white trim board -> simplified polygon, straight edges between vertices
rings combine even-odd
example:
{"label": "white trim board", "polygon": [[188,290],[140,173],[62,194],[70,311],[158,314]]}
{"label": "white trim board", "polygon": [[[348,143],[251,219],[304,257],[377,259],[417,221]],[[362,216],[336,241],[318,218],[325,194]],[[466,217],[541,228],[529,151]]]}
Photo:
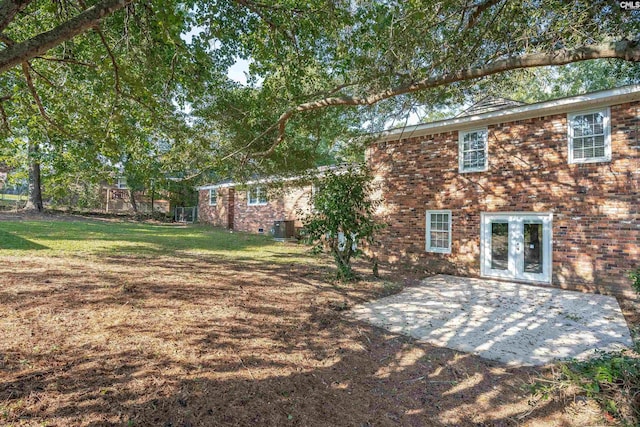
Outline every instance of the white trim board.
{"label": "white trim board", "polygon": [[347,165],[320,166],[310,175],[301,175],[286,177],[269,177],[250,180],[242,183],[234,182],[227,182],[219,184],[211,184],[195,187],[197,191],[221,188],[226,188],[240,186],[249,186],[258,184],[269,184],[279,182],[286,182],[302,180],[310,178],[323,178],[329,172],[339,175],[346,173],[347,167],[354,166],[354,170],[359,170],[358,165]]}
{"label": "white trim board", "polygon": [[454,118],[417,125],[391,129],[379,135],[375,140],[379,141],[391,141],[453,131],[469,130],[473,128],[502,123],[576,111],[593,109],[640,100],[640,85],[630,85],[618,88],[569,97],[493,111],[477,115]]}

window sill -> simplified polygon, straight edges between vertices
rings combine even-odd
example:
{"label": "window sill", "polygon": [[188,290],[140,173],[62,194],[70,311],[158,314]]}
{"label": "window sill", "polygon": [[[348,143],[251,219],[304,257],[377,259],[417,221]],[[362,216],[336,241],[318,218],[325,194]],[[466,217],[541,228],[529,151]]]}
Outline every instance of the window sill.
{"label": "window sill", "polygon": [[610,163],[612,158],[608,157],[600,157],[602,158],[581,159],[569,159],[568,164],[579,164],[598,163]]}
{"label": "window sill", "polygon": [[450,254],[452,250],[448,249],[441,249],[431,248],[427,248],[426,251],[428,253],[433,253],[446,254]]}
{"label": "window sill", "polygon": [[480,169],[481,168],[475,169],[469,169],[465,170],[459,169],[459,173],[472,173],[485,172],[489,169],[487,167]]}

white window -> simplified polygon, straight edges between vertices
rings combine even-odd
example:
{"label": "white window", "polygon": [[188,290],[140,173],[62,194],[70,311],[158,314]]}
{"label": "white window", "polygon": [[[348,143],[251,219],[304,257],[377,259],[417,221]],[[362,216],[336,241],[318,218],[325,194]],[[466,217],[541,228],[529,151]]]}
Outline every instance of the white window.
{"label": "white window", "polygon": [[568,115],[568,123],[569,163],[582,163],[611,161],[610,114],[608,108],[600,110],[576,113]]}
{"label": "white window", "polygon": [[217,189],[209,189],[209,206],[216,206],[217,204]]}
{"label": "white window", "polygon": [[248,206],[261,205],[267,205],[267,195],[266,190],[262,187],[253,187],[248,190]]}
{"label": "white window", "polygon": [[451,253],[451,210],[430,210],[426,212],[426,251],[428,252]]}
{"label": "white window", "polygon": [[487,170],[488,145],[487,142],[487,129],[481,129],[463,132],[459,132],[459,172],[478,172]]}
{"label": "white window", "polygon": [[127,183],[126,178],[120,177],[121,178],[117,178],[117,180],[116,187],[119,189],[127,189]]}

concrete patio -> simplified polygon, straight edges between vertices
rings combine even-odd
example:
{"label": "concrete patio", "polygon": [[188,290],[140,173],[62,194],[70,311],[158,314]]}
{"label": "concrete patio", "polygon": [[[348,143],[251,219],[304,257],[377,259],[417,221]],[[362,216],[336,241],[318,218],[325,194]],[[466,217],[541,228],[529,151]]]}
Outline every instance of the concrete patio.
{"label": "concrete patio", "polygon": [[354,307],[351,316],[397,333],[401,333],[432,344],[466,352],[510,365],[522,366],[543,365],[559,359],[590,357],[596,350],[614,350],[632,346],[630,332],[615,297],[491,280],[438,275],[424,280],[420,285],[406,288],[399,294]]}

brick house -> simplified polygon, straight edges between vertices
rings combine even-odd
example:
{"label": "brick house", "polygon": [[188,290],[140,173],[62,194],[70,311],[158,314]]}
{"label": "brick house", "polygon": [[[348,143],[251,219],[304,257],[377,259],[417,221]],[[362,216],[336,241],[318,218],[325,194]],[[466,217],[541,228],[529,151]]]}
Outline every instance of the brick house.
{"label": "brick house", "polygon": [[[313,186],[307,177],[292,177],[284,179],[274,178],[256,179],[243,184],[239,184],[229,180],[197,187],[199,195],[198,216],[198,221],[233,230],[254,233],[273,233],[275,222],[285,222],[296,230],[303,226],[298,213],[308,211],[311,205],[311,198],[313,191]],[[343,165],[318,167],[311,175],[317,178],[326,173],[339,171]]]}
{"label": "brick house", "polygon": [[[104,208],[105,212],[110,213],[130,213],[134,212],[133,205],[131,199],[131,192],[124,177],[117,177],[113,185],[105,183],[101,184],[100,193],[101,204]],[[148,213],[154,211],[164,213],[169,213],[170,209],[170,202],[164,198],[156,198],[152,201],[151,196],[143,191],[134,192],[136,206],[139,212]]]}
{"label": "brick house", "polygon": [[433,272],[521,281],[596,292],[631,294],[628,272],[640,265],[640,84],[539,103],[473,111],[460,117],[387,131],[367,148],[367,161],[379,183],[384,201],[378,213],[389,226],[380,233],[380,244],[373,249],[381,260]]}

